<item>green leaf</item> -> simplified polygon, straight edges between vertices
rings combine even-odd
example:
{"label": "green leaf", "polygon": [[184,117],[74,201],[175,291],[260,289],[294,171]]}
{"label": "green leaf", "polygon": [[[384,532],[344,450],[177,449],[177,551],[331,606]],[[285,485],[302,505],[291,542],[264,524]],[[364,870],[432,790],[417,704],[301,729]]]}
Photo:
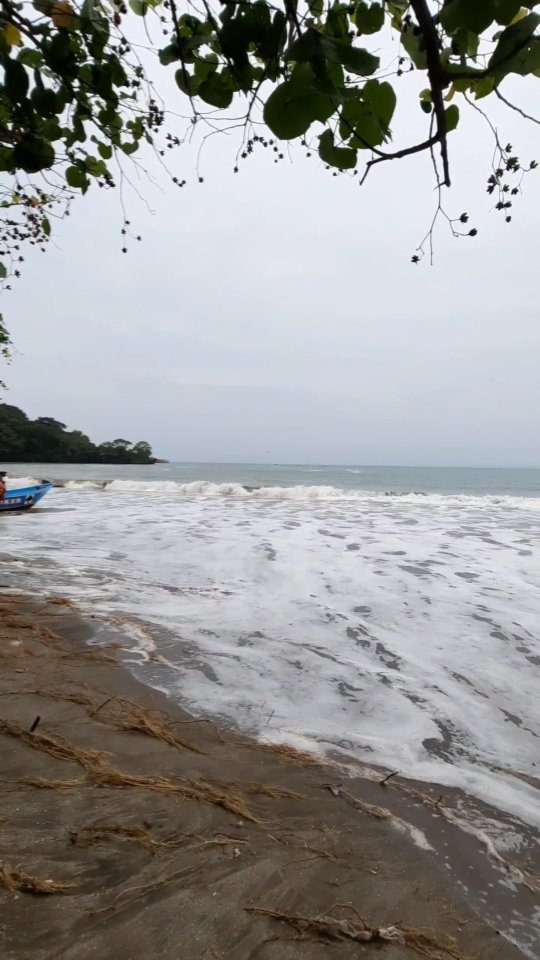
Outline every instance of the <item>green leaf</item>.
{"label": "green leaf", "polygon": [[334,135],[332,131],[327,128],[319,138],[319,155],[322,161],[328,165],[342,169],[352,169],[356,166],[357,160],[357,151],[350,147],[336,147],[334,144]]}
{"label": "green leaf", "polygon": [[172,42],[171,44],[159,51],[159,61],[164,67],[179,60],[180,56],[177,44]]}
{"label": "green leaf", "polygon": [[214,72],[201,82],[197,94],[203,101],[214,107],[223,109],[229,107],[232,101],[234,90],[232,80],[227,73],[222,73]]}
{"label": "green leaf", "polygon": [[78,189],[82,189],[88,186],[88,179],[84,171],[74,165],[67,168],[65,173],[66,181],[71,188]]}
{"label": "green leaf", "polygon": [[420,100],[420,106],[423,111],[427,114],[431,114],[433,107],[431,100],[421,99]]}
{"label": "green leaf", "polygon": [[324,123],[335,112],[336,106],[335,102],[328,96],[319,92],[313,83],[307,82],[302,83],[297,73],[291,80],[285,82],[276,87],[266,102],[264,108],[264,121],[278,139],[288,140],[297,138],[305,134],[313,122],[317,120]]}
{"label": "green leaf", "polygon": [[457,56],[468,56],[474,58],[477,56],[480,38],[475,32],[463,28],[456,31],[453,37],[452,44],[452,53]]}
{"label": "green leaf", "polygon": [[511,23],[516,15],[519,13],[521,6],[521,0],[495,0],[495,18],[498,24],[507,25]]}
{"label": "green leaf", "polygon": [[446,0],[442,8],[440,18],[441,24],[446,32],[452,36],[458,29],[467,29],[481,35],[494,21],[496,10],[496,0]]}
{"label": "green leaf", "polygon": [[474,81],[468,78],[461,78],[459,77],[454,80],[452,85],[455,92],[459,92],[463,93],[469,90]]}
{"label": "green leaf", "polygon": [[401,42],[406,52],[417,69],[423,70],[427,68],[427,59],[422,35],[418,28],[410,23],[405,23],[401,35]]}
{"label": "green leaf", "polygon": [[129,0],[129,5],[132,11],[138,16],[145,17],[148,11],[150,5],[147,0]]}
{"label": "green leaf", "polygon": [[33,4],[32,4],[37,11],[46,15],[47,16],[51,16],[52,10],[54,4],[54,0],[33,0]]}
{"label": "green leaf", "polygon": [[120,131],[123,125],[123,121],[119,114],[115,111],[113,107],[109,106],[98,113],[99,119],[104,126],[109,128],[114,131]]}
{"label": "green leaf", "polygon": [[457,127],[459,120],[459,109],[457,105],[453,104],[445,109],[446,125],[446,132],[448,133],[452,131]]}
{"label": "green leaf", "polygon": [[4,71],[3,85],[7,98],[17,103],[22,103],[26,98],[29,86],[29,78],[25,68],[19,60],[8,59],[3,63]]}
{"label": "green leaf", "polygon": [[505,73],[515,73],[519,75],[526,76],[530,74],[537,75],[537,72],[540,67],[540,38],[533,38],[528,48],[522,51],[513,58],[508,64]]}
{"label": "green leaf", "polygon": [[50,222],[47,218],[43,218],[41,222],[41,226],[44,233],[47,237],[49,237],[51,233],[51,227]]}
{"label": "green leaf", "polygon": [[316,19],[320,19],[324,10],[324,0],[307,0],[308,4],[308,9],[311,16]]}
{"label": "green leaf", "polygon": [[62,129],[56,118],[52,118],[45,120],[42,126],[41,131],[45,139],[51,142],[61,139],[63,135]]}
{"label": "green leaf", "polygon": [[112,84],[117,87],[128,86],[129,82],[128,78],[123,66],[120,62],[117,57],[110,57],[110,63]]}
{"label": "green leaf", "polygon": [[358,149],[368,149],[382,144],[389,136],[389,127],[396,105],[396,96],[391,84],[385,81],[369,80],[361,90],[356,90],[345,103],[342,110],[340,120],[340,135],[343,140],[349,139],[350,145]]}
{"label": "green leaf", "polygon": [[317,30],[309,28],[294,41],[287,49],[284,54],[284,59],[287,61],[306,62],[322,54],[322,34]]}
{"label": "green leaf", "polygon": [[325,30],[328,35],[336,39],[340,40],[348,41],[349,37],[349,23],[350,5],[342,3],[338,0],[334,0],[328,11]]}
{"label": "green leaf", "polygon": [[351,73],[362,76],[371,76],[379,67],[380,63],[380,59],[364,49],[353,47],[349,41],[340,40],[336,40],[323,36],[321,42],[321,50],[328,60],[335,63],[340,63],[345,69]]}
{"label": "green leaf", "polygon": [[199,82],[197,78],[191,75],[185,67],[180,67],[175,73],[175,81],[180,90],[188,96],[192,97],[196,95],[199,87]]}
{"label": "green leaf", "polygon": [[195,79],[200,83],[217,70],[219,63],[217,55],[211,52],[206,58],[196,58],[194,69]]}
{"label": "green leaf", "polygon": [[362,96],[365,102],[369,104],[387,135],[388,129],[394,113],[397,101],[395,92],[391,84],[386,81],[381,82],[373,79],[366,82],[362,91]]}
{"label": "green leaf", "polygon": [[3,262],[1,260],[0,262],[0,280],[4,280],[7,276],[7,271],[5,266]]}
{"label": "green leaf", "polygon": [[241,70],[249,63],[248,52],[249,46],[252,41],[250,25],[246,19],[240,12],[237,16],[225,22],[219,33],[219,43],[223,54],[226,59],[232,62],[237,70]]}
{"label": "green leaf", "polygon": [[[93,176],[98,177],[105,175],[107,172],[107,168],[106,164],[103,160],[93,156],[89,155],[85,158],[84,163],[86,168]],[[135,149],[137,148],[137,144],[135,144]],[[134,152],[133,150],[128,152]]]}
{"label": "green leaf", "polygon": [[35,109],[42,117],[47,118],[55,117],[58,111],[58,103],[56,93],[51,88],[39,87],[36,86],[33,90],[30,98]]}
{"label": "green leaf", "polygon": [[527,43],[532,37],[536,28],[540,22],[540,14],[531,13],[505,29],[502,33],[495,49],[488,63],[488,69],[504,66],[508,71],[508,63]]}
{"label": "green leaf", "polygon": [[39,69],[43,64],[43,58],[41,53],[37,50],[27,48],[23,48],[19,53],[17,57],[18,61],[33,69]]}
{"label": "green leaf", "polygon": [[15,146],[13,152],[13,160],[16,167],[23,170],[28,173],[35,173],[53,166],[55,159],[55,153],[52,145],[41,137],[28,134],[24,134]]}
{"label": "green leaf", "polygon": [[355,24],[360,34],[373,34],[379,32],[382,28],[384,24],[384,10],[382,5],[378,2],[366,3],[365,0],[360,0],[356,8],[354,19]]}
{"label": "green leaf", "polygon": [[494,77],[485,77],[473,83],[472,90],[474,92],[475,100],[481,99],[486,96],[492,93],[496,83]]}
{"label": "green leaf", "polygon": [[349,40],[336,39],[310,27],[296,40],[292,43],[285,53],[284,59],[288,61],[307,62],[319,57],[324,57],[331,63],[341,65],[351,73],[363,76],[370,76],[377,70],[380,64],[379,58],[370,53],[365,49],[354,47]]}
{"label": "green leaf", "polygon": [[101,157],[105,160],[111,159],[113,153],[112,148],[109,144],[98,143],[98,151]]}
{"label": "green leaf", "polygon": [[368,149],[382,143],[384,139],[384,134],[369,105],[360,100],[348,100],[344,105],[340,115],[340,125],[339,129],[342,140],[348,140],[350,146],[356,149]]}

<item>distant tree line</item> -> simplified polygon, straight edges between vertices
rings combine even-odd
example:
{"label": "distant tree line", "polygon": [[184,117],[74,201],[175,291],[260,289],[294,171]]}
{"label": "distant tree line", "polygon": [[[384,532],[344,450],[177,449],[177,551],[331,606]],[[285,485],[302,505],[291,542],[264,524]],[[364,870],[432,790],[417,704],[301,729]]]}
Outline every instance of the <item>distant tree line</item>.
{"label": "distant tree line", "polygon": [[50,417],[39,417],[34,420],[30,419],[22,410],[12,405],[0,403],[0,461],[9,462],[26,462],[144,464],[151,464],[155,462],[150,445],[143,440],[134,444],[121,438],[97,445],[92,442],[87,435],[77,430],[67,430],[66,425]]}

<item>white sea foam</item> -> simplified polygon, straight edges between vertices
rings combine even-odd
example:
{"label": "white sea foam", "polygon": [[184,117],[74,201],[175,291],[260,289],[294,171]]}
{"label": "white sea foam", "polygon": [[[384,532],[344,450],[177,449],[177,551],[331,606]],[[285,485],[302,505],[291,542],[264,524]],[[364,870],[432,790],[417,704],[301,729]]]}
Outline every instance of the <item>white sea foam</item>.
{"label": "white sea foam", "polygon": [[8,489],[18,489],[36,485],[40,482],[32,477],[11,477],[7,476],[6,479],[6,485]]}
{"label": "white sea foam", "polygon": [[140,650],[146,624],[156,649],[172,666],[149,661],[145,677],[200,711],[216,714],[270,739],[286,740],[379,763],[408,775],[461,788],[535,826],[540,826],[538,791],[522,776],[538,777],[540,733],[537,680],[540,657],[540,501],[518,497],[418,495],[387,496],[327,487],[262,487],[252,492],[237,484],[155,482],[115,480],[104,490],[75,486],[49,494],[47,511],[36,522],[6,526],[2,552],[16,554],[20,561],[52,556],[56,565],[53,578],[44,563],[33,567],[33,585],[71,594],[97,616],[125,616],[140,626],[134,645]]}

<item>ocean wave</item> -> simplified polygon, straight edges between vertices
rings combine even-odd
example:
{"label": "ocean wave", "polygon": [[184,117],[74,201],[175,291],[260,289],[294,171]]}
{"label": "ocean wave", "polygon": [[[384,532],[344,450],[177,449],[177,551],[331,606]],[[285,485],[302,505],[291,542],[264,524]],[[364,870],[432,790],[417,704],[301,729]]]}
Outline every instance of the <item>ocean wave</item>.
{"label": "ocean wave", "polygon": [[490,494],[480,495],[441,493],[428,493],[420,491],[349,489],[329,485],[251,486],[234,482],[220,483],[203,480],[184,483],[172,480],[162,481],[147,481],[116,479],[110,481],[72,480],[65,483],[64,488],[72,491],[95,490],[116,493],[174,496],[196,498],[231,498],[257,500],[283,500],[305,502],[321,501],[390,502],[394,500],[419,504],[449,506],[471,506],[525,507],[531,509],[540,509],[540,498]]}
{"label": "ocean wave", "polygon": [[75,490],[92,490],[105,489],[108,484],[108,481],[80,480],[73,480],[58,484],[66,489]]}

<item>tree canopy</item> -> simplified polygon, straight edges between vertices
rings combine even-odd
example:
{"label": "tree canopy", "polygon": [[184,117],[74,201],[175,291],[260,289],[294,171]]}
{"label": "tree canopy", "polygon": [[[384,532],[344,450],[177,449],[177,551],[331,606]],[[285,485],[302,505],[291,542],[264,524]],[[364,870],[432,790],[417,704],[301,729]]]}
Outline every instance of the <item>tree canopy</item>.
{"label": "tree canopy", "polygon": [[[206,124],[211,130],[235,127],[241,131],[239,155],[246,157],[260,144],[281,156],[285,141],[299,141],[308,152],[317,152],[323,165],[337,173],[348,172],[364,184],[373,167],[430,151],[438,190],[451,185],[451,139],[464,104],[485,114],[484,101],[496,98],[531,122],[539,123],[505,95],[505,83],[510,76],[540,77],[540,4],[529,0],[210,0],[38,0],[0,0],[0,174],[1,180],[0,281],[19,275],[25,242],[44,248],[51,234],[51,220],[66,211],[73,196],[87,193],[91,186],[111,190],[124,176],[125,162],[149,146],[165,158],[186,139],[182,114],[191,128]],[[496,153],[487,186],[506,219],[525,172],[535,166],[535,160],[524,163],[492,126]],[[414,70],[423,78],[417,106],[425,115],[425,134],[419,141],[395,143],[391,125],[401,97],[411,98],[400,86],[402,76]],[[178,92],[174,104],[159,95],[159,70],[172,72]],[[455,235],[476,235],[464,213],[449,222]],[[8,337],[0,317],[0,351],[8,348]],[[171,178],[178,186],[184,185],[170,158]]]}
{"label": "tree canopy", "polygon": [[63,423],[51,417],[39,417],[34,420],[28,418],[26,414],[16,406],[0,403],[0,461],[9,462],[140,464],[151,464],[155,462],[150,445],[144,441],[133,444],[122,438],[96,445],[83,433],[77,430],[69,431]]}

